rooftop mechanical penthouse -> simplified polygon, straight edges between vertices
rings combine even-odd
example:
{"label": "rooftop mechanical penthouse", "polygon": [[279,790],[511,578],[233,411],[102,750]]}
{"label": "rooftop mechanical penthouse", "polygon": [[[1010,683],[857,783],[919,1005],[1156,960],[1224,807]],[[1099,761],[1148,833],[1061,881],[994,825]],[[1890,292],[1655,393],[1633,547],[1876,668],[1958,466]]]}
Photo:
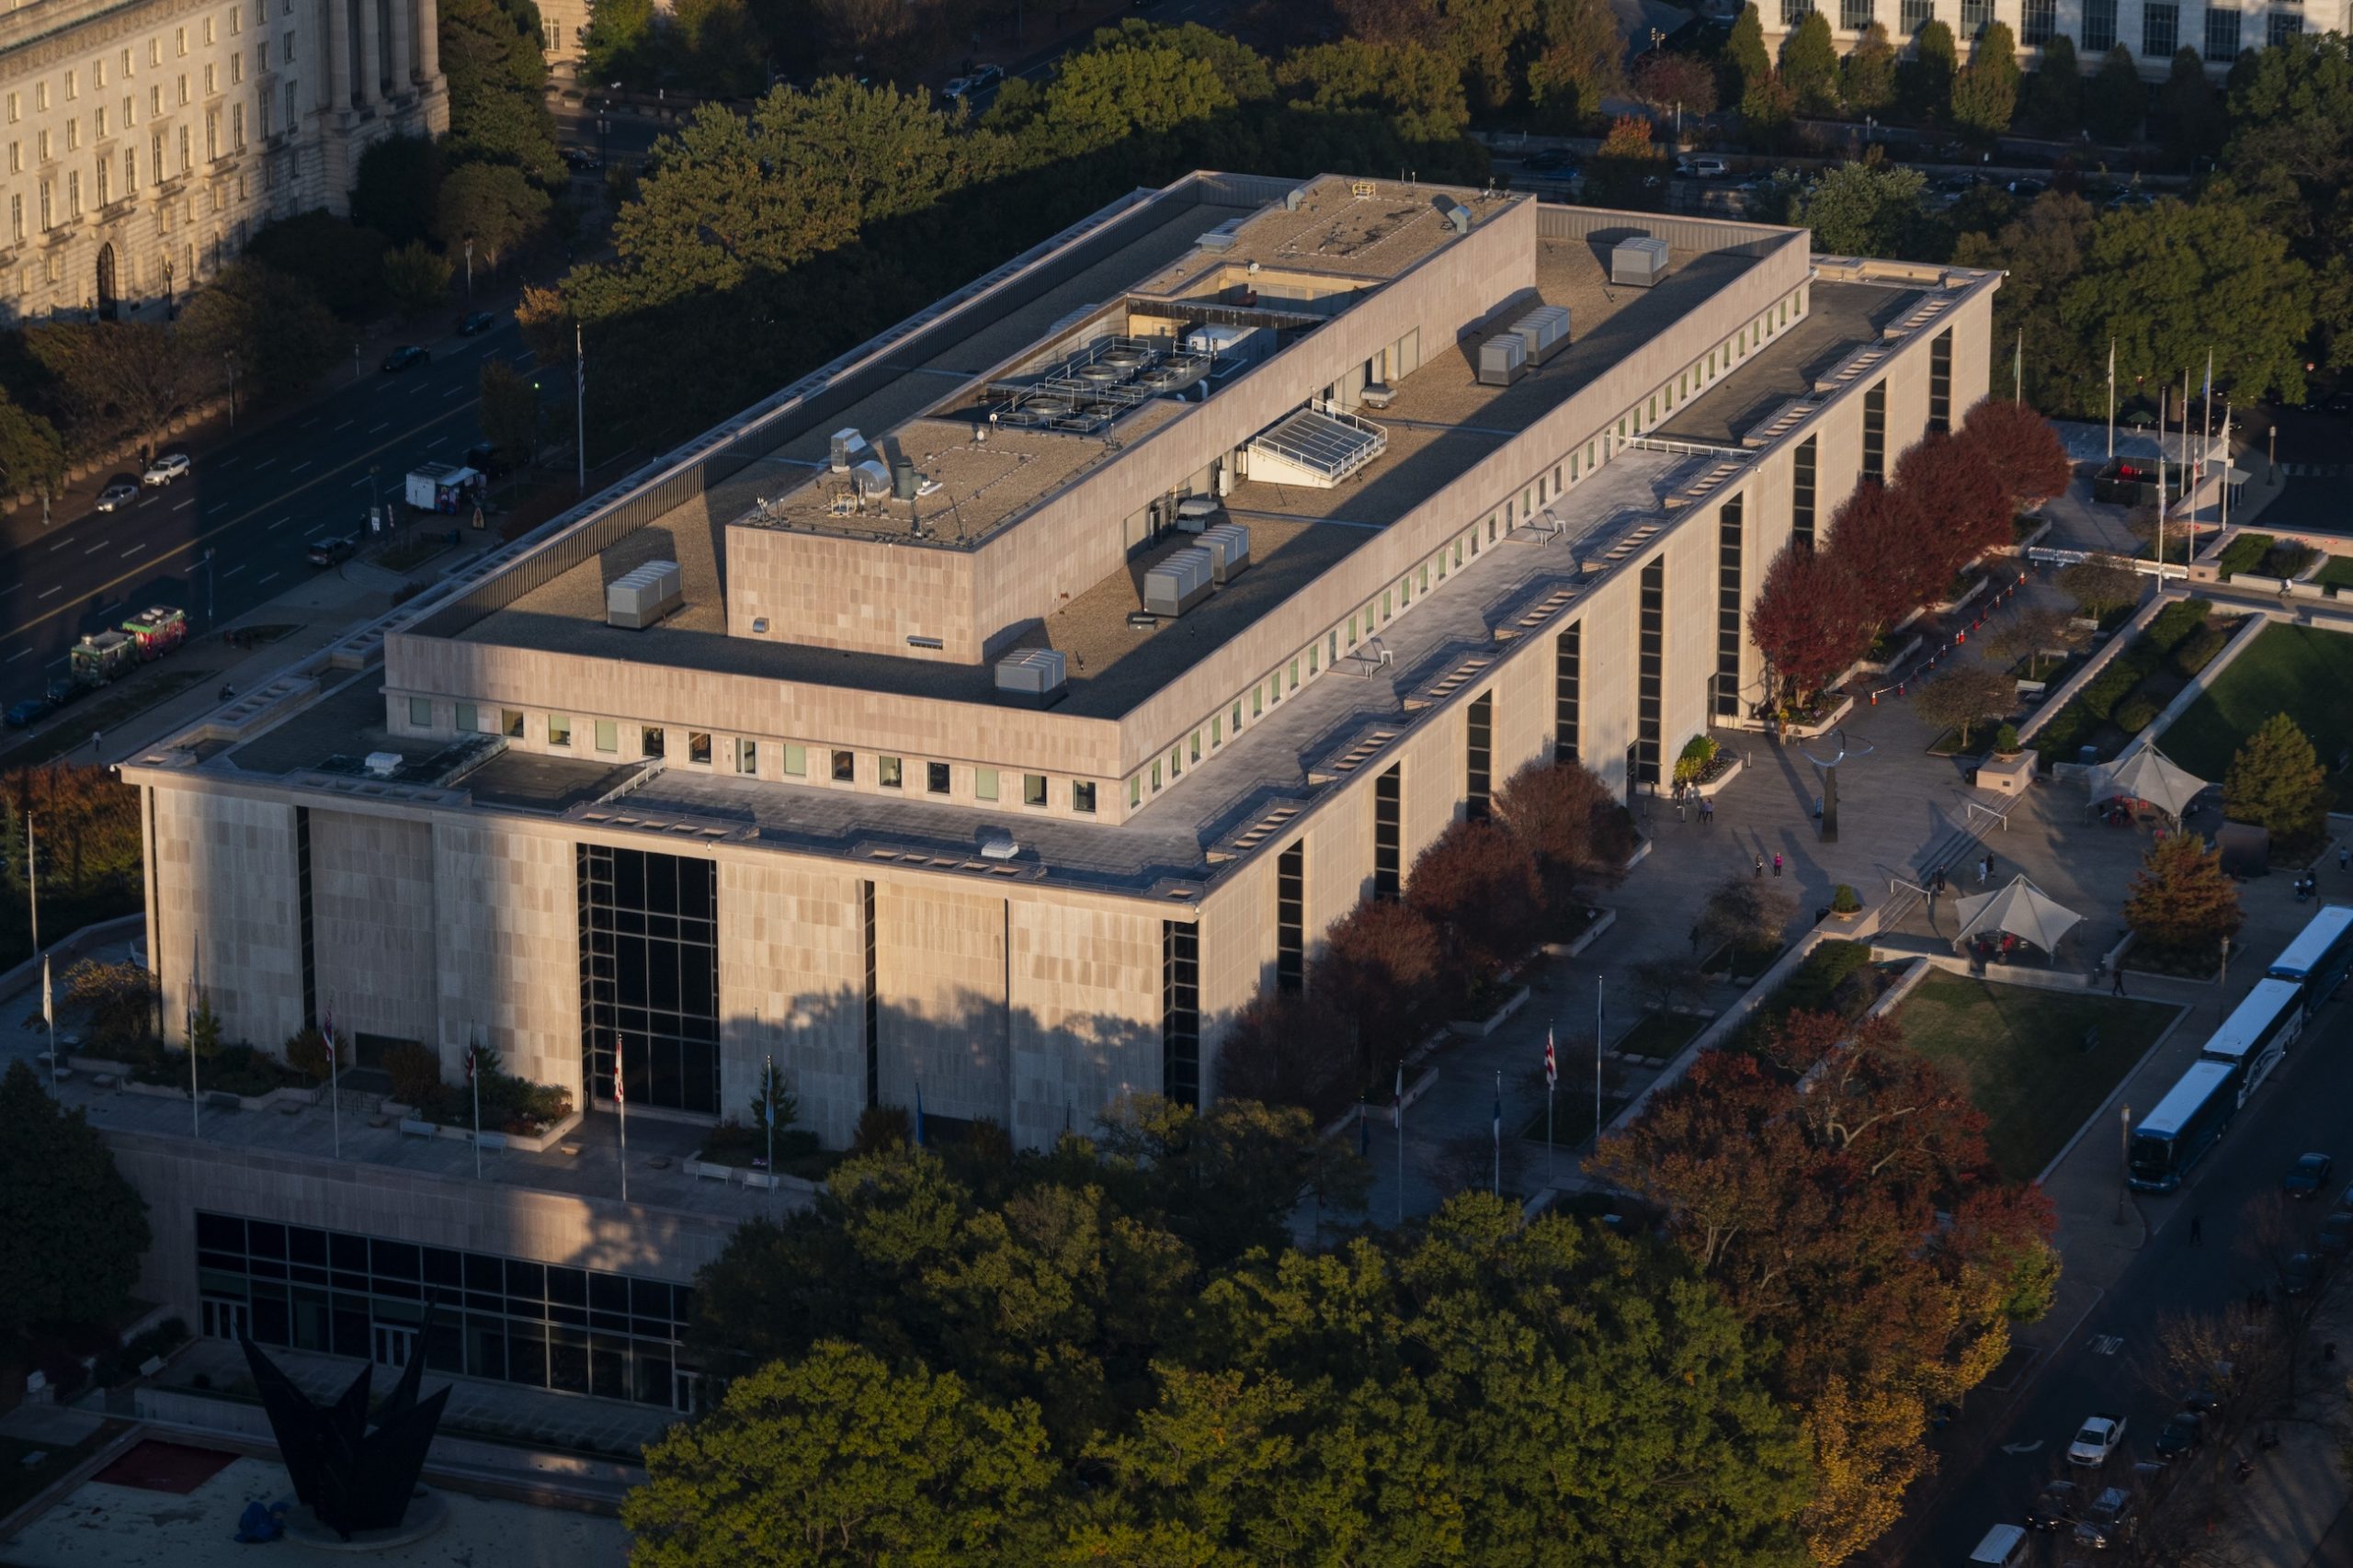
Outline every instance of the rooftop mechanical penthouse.
{"label": "rooftop mechanical penthouse", "polygon": [[1202,173],[1123,200],[585,506],[551,533],[124,767],[148,812],[151,947],[173,1018],[199,982],[231,1036],[273,1045],[328,1008],[368,1056],[398,1040],[437,1047],[453,1081],[470,1037],[497,1046],[511,1069],[608,1105],[618,1057],[633,1114],[739,1117],[771,1054],[829,1145],[876,1102],[1005,1123],[1023,1145],[1044,1143],[1126,1088],[1213,1096],[1221,1030],[1259,986],[1293,983],[1324,929],[1363,897],[1393,895],[1418,850],[1529,760],[1576,757],[1631,791],[1694,733],[1743,717],[1763,690],[1744,616],[1777,551],[1814,535],[1855,486],[1985,392],[1994,274],[1813,255],[1804,231],[1543,205],[1525,196],[1325,176],[1304,183]]}

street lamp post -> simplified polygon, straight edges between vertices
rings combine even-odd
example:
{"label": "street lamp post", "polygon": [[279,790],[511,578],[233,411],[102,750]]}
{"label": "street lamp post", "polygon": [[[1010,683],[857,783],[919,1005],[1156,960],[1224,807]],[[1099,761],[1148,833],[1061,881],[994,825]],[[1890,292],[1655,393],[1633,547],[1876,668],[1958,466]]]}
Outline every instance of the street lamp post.
{"label": "street lamp post", "polygon": [[473,236],[469,233],[463,241],[467,298],[470,307],[473,301],[472,263],[475,242]]}
{"label": "street lamp post", "polygon": [[381,510],[379,478],[381,472],[381,464],[371,464],[369,471],[369,476],[371,505],[369,520],[371,533],[377,529]]}
{"label": "street lamp post", "polygon": [[361,346],[356,342],[353,347],[353,353],[355,371],[355,383],[362,378],[361,362]]}
{"label": "street lamp post", "polygon": [[2117,1200],[2114,1222],[2120,1225],[2124,1222],[2130,1168],[2129,1156],[2131,1112],[2129,1105],[2120,1106],[2120,1161]]}
{"label": "street lamp post", "polygon": [[233,434],[235,426],[236,408],[236,398],[234,382],[236,369],[235,356],[232,353],[223,355],[224,363],[227,369],[230,427]]}

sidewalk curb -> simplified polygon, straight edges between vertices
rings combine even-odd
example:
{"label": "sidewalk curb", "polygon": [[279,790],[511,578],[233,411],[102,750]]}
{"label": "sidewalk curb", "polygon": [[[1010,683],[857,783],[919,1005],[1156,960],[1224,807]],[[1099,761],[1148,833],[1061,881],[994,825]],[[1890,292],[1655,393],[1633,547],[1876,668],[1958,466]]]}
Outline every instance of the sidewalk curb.
{"label": "sidewalk curb", "polygon": [[2072,1153],[2096,1123],[2102,1121],[2130,1081],[2140,1074],[2195,1008],[2197,1003],[2174,1003],[2177,1012],[2175,1017],[2138,1060],[2120,1077],[2109,1095],[2032,1181],[2037,1187],[2043,1187],[2051,1176]]}

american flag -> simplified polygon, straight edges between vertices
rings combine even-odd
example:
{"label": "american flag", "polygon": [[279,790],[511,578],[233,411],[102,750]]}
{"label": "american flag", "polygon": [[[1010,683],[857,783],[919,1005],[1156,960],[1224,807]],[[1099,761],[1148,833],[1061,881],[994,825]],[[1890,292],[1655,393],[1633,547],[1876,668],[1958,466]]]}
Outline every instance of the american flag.
{"label": "american flag", "polygon": [[613,1073],[613,1096],[617,1107],[626,1102],[623,1078],[622,1043],[618,1036],[615,1042],[616,1053]]}
{"label": "american flag", "polygon": [[1552,1030],[1549,1027],[1544,1053],[1544,1065],[1549,1091],[1557,1085],[1557,1058]]}

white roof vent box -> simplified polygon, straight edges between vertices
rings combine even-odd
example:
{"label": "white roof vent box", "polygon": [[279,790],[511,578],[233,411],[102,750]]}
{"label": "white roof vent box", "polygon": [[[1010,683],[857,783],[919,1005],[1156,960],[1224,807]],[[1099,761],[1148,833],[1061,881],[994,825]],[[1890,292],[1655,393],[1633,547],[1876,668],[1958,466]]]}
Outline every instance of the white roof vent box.
{"label": "white roof vent box", "polygon": [[371,777],[388,778],[397,774],[404,763],[404,756],[398,752],[379,751],[367,754],[364,759],[365,771]]}
{"label": "white roof vent box", "polygon": [[1020,649],[999,659],[995,666],[995,694],[1000,701],[1043,709],[1058,702],[1067,695],[1065,654],[1061,651],[1050,648]]}
{"label": "white roof vent box", "polygon": [[1017,840],[1009,835],[1000,834],[989,836],[980,844],[980,854],[983,859],[1001,862],[1013,860],[1019,854],[1019,846]]}
{"label": "white roof vent box", "polygon": [[678,562],[654,560],[642,564],[615,579],[607,588],[608,626],[640,631],[654,625],[683,605],[682,573]]}

